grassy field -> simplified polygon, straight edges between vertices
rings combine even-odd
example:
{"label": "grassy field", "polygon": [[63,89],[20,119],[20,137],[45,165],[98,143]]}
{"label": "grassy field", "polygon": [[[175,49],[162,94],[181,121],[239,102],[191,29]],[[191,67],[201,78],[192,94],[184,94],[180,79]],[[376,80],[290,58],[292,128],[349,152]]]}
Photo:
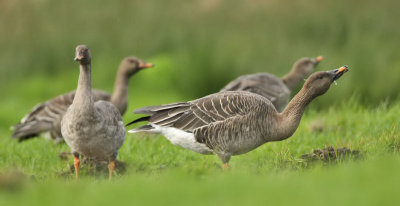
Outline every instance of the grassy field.
{"label": "grassy field", "polygon": [[[371,1],[341,0],[263,1],[217,0],[123,1],[70,0],[61,2],[46,0],[1,0],[0,5],[0,148],[0,205],[69,205],[74,204],[97,205],[125,204],[194,205],[294,204],[299,205],[399,205],[400,144],[399,131],[400,101],[398,91],[400,71],[400,59],[398,55],[400,46],[399,1],[393,0]],[[74,49],[77,44],[87,44],[91,48],[93,59],[93,87],[111,91],[117,66],[123,57],[135,55],[146,61],[155,63],[156,67],[139,73],[132,78],[129,93],[129,108],[124,117],[125,122],[133,120],[132,111],[139,107],[194,99],[217,91],[229,81],[242,74],[268,72],[281,76],[287,73],[293,63],[301,57],[323,55],[325,59],[316,70],[330,70],[346,64],[350,66],[350,71],[324,95],[313,102],[307,110],[297,132],[288,140],[266,144],[247,154],[231,158],[231,171],[222,171],[217,156],[204,156],[172,145],[161,136],[136,135],[128,134],[126,142],[121,149],[118,159],[125,163],[126,171],[117,173],[112,183],[108,182],[106,173],[98,172],[93,176],[91,168],[83,167],[80,183],[76,183],[70,169],[72,158],[61,159],[58,153],[70,151],[66,144],[56,145],[42,137],[20,144],[10,138],[10,127],[16,123],[35,105],[62,93],[75,89],[79,72],[77,64],[73,62]],[[303,159],[302,155],[330,146],[354,150],[357,154],[324,161]]]}
{"label": "grassy field", "polygon": [[[1,130],[0,167],[4,175],[13,171],[20,171],[26,176],[25,181],[17,181],[7,186],[3,176],[3,186],[0,193],[0,205],[24,205],[27,201],[35,205],[43,205],[80,203],[91,205],[107,205],[115,202],[122,203],[152,204],[201,205],[207,204],[216,205],[269,204],[288,203],[286,204],[313,205],[322,204],[329,205],[374,205],[378,204],[393,205],[398,204],[400,161],[400,147],[399,128],[396,120],[400,114],[400,102],[391,105],[383,104],[376,108],[366,108],[358,104],[355,97],[345,104],[330,108],[325,111],[307,110],[299,129],[294,136],[285,141],[269,143],[245,155],[232,157],[230,171],[223,171],[220,166],[220,160],[215,156],[204,156],[172,145],[163,137],[155,136],[128,135],[127,140],[120,151],[119,160],[126,162],[126,173],[116,175],[112,183],[107,182],[107,173],[98,172],[95,176],[88,174],[89,168],[82,167],[82,178],[79,183],[75,183],[73,174],[69,169],[73,159],[63,160],[58,157],[59,152],[69,152],[67,145],[56,145],[41,138],[20,144],[8,138],[10,131]],[[314,149],[329,146],[337,148],[344,147],[359,151],[359,155],[343,157],[326,161],[312,161],[300,158],[304,154],[309,153]],[[340,89],[339,85],[331,89]]]}

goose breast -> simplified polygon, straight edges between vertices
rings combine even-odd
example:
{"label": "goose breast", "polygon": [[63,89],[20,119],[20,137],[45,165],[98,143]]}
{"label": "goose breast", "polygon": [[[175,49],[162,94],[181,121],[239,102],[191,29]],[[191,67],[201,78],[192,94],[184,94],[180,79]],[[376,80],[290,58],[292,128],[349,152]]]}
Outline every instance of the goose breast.
{"label": "goose breast", "polygon": [[[125,139],[125,128],[120,114],[117,108],[109,102],[103,101],[98,101],[94,103],[95,115],[75,115],[76,112],[67,112],[62,121],[65,122],[67,121],[71,123],[61,123],[62,127],[63,135],[67,144],[71,147],[73,151],[76,151],[85,156],[90,157],[95,157],[98,159],[106,159],[121,147]],[[72,110],[71,106],[68,110]]]}

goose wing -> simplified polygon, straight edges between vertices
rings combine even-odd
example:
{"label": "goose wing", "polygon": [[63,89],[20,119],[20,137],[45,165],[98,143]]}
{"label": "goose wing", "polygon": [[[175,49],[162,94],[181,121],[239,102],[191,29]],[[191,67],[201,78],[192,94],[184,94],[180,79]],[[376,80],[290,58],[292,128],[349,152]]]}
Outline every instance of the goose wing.
{"label": "goose wing", "polygon": [[59,96],[38,105],[29,113],[22,119],[20,123],[14,126],[14,131],[12,135],[13,138],[16,138],[20,141],[22,141],[36,136],[43,132],[50,131],[52,127],[56,122],[61,120],[61,118],[67,109],[70,104],[72,103],[75,92],[70,92]]}
{"label": "goose wing", "polygon": [[235,118],[246,115],[248,113],[253,109],[252,104],[254,96],[258,96],[257,98],[263,98],[257,95],[247,92],[223,92],[214,94],[195,100],[187,102],[182,102],[164,105],[145,107],[134,111],[134,113],[151,115],[146,118],[141,118],[141,120],[146,120],[155,125],[167,127],[172,127],[189,132],[193,132],[197,129],[211,124],[217,122],[222,122],[228,119]]}

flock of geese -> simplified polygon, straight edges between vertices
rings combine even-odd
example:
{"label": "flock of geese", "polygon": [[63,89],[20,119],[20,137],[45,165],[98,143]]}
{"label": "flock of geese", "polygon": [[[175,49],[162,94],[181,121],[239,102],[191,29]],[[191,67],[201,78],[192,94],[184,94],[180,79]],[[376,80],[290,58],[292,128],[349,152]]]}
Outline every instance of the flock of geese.
{"label": "flock of geese", "polygon": [[[312,73],[314,69],[323,58],[303,58],[297,61],[290,72],[282,78],[266,73],[260,73],[242,76],[226,85],[221,91],[192,101],[145,107],[137,109],[132,113],[147,115],[124,125],[121,115],[125,113],[128,103],[128,90],[129,78],[140,70],[154,66],[135,57],[128,57],[122,60],[116,77],[113,95],[101,90],[92,89],[91,70],[91,54],[87,45],[78,45],[76,49],[76,56],[74,60],[80,63],[80,74],[76,91],[60,95],[37,106],[16,125],[12,137],[22,141],[38,136],[42,133],[49,132],[53,140],[57,142],[65,141],[71,149],[73,155],[76,180],[79,176],[80,155],[91,159],[108,161],[109,178],[112,178],[118,151],[124,142],[126,134],[125,127],[135,123],[144,121],[149,124],[129,130],[130,133],[144,132],[164,135],[171,143],[202,154],[216,154],[222,162],[224,168],[229,168],[229,161],[232,155],[238,155],[246,153],[270,141],[280,141],[288,138],[293,135],[299,124],[304,111],[308,104],[317,97],[327,92],[331,84],[341,77],[348,69],[347,65],[337,69]],[[305,79],[307,78],[301,90],[290,100],[290,92]]]}

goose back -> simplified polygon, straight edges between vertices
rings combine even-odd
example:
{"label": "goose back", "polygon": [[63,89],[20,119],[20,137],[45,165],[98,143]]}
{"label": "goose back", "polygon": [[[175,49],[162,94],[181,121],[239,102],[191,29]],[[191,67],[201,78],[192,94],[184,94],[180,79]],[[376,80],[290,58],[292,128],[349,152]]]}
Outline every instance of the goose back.
{"label": "goose back", "polygon": [[221,91],[246,91],[258,94],[269,99],[278,111],[283,111],[284,107],[288,104],[290,97],[290,91],[286,85],[284,84],[282,80],[274,75],[266,73],[257,73],[255,74],[245,75],[241,76],[227,84]]}

